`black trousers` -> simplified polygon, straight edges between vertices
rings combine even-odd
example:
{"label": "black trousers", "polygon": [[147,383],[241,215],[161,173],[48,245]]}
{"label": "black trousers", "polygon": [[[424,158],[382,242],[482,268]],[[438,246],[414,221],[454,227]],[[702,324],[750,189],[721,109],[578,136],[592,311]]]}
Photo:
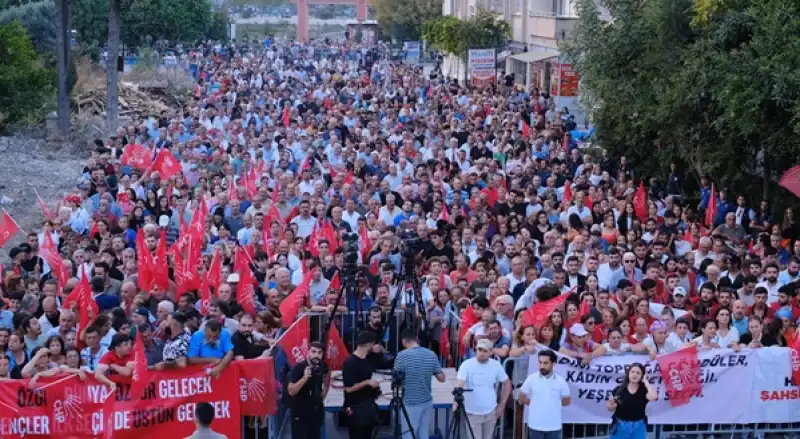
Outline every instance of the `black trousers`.
{"label": "black trousers", "polygon": [[292,439],[321,439],[322,423],[325,422],[324,416],[325,412],[322,411],[311,413],[298,413],[297,417],[294,413],[289,413],[292,415],[291,422],[291,435]]}
{"label": "black trousers", "polygon": [[349,439],[372,439],[373,430],[377,426],[374,424],[363,426],[357,426],[349,419],[348,425],[348,429]]}

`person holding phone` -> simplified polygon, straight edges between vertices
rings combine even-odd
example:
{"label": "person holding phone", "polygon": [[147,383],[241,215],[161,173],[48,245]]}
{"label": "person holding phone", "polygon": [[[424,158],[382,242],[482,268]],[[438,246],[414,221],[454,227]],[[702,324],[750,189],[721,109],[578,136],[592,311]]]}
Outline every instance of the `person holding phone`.
{"label": "person holding phone", "polygon": [[608,410],[614,412],[610,435],[610,439],[647,439],[647,422],[646,407],[648,402],[652,402],[658,399],[658,393],[647,380],[644,366],[640,363],[633,363],[628,367],[623,383],[612,391],[613,397],[606,402]]}

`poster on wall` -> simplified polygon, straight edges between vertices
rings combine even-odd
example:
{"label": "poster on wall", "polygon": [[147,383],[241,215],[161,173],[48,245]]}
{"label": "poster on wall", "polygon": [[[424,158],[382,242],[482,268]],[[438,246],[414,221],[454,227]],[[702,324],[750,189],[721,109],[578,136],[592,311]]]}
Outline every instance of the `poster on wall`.
{"label": "poster on wall", "polygon": [[468,52],[468,73],[472,86],[479,87],[484,87],[495,83],[496,79],[496,53],[495,49],[470,49]]}
{"label": "poster on wall", "polygon": [[559,80],[560,78],[560,70],[561,64],[556,61],[552,61],[550,71],[550,95],[555,97],[556,96],[560,96],[560,92],[559,88],[560,84]]}
{"label": "poster on wall", "polygon": [[418,63],[420,58],[421,50],[421,41],[404,41],[404,51],[406,52],[405,59],[406,63]]}
{"label": "poster on wall", "polygon": [[578,91],[580,79],[580,75],[571,64],[560,64],[560,83],[559,96],[566,97],[574,97],[578,96]]}

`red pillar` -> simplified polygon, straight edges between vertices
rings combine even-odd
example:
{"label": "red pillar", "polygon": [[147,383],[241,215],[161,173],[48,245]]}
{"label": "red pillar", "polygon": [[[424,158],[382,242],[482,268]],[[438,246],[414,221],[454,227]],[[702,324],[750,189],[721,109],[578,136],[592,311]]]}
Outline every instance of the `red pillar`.
{"label": "red pillar", "polygon": [[357,20],[360,21],[364,21],[367,19],[368,13],[368,7],[367,0],[357,0]]}
{"label": "red pillar", "polygon": [[305,43],[309,41],[309,13],[308,0],[297,0],[297,12],[298,16],[297,21],[297,37],[300,42]]}

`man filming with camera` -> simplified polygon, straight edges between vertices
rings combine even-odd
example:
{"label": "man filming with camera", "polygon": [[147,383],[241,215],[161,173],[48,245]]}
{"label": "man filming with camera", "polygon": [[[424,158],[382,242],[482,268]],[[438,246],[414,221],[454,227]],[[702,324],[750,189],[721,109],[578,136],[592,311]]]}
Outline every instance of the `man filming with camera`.
{"label": "man filming with camera", "polygon": [[295,365],[290,372],[288,388],[288,392],[291,397],[291,426],[293,439],[319,439],[321,435],[321,426],[324,421],[324,401],[328,391],[330,382],[327,368],[323,360],[324,352],[324,345],[319,342],[310,343],[307,359]]}
{"label": "man filming with camera", "polygon": [[394,364],[394,371],[401,373],[404,378],[403,399],[411,426],[403,419],[402,429],[403,433],[403,438],[428,439],[430,426],[430,419],[433,412],[433,402],[431,384],[431,377],[435,376],[439,382],[444,383],[446,378],[436,355],[431,350],[421,347],[413,329],[405,329],[401,335],[401,340],[404,350],[399,353]]}
{"label": "man filming with camera", "polygon": [[[512,390],[511,382],[500,362],[491,358],[494,343],[488,339],[482,339],[477,342],[476,356],[463,362],[457,373],[456,389],[465,389],[463,404],[467,420],[461,423],[461,439],[493,439],[494,428],[498,419],[503,415],[507,402]],[[503,388],[499,403],[497,399],[496,385],[502,384]],[[467,422],[471,428],[474,437],[470,434]]]}

